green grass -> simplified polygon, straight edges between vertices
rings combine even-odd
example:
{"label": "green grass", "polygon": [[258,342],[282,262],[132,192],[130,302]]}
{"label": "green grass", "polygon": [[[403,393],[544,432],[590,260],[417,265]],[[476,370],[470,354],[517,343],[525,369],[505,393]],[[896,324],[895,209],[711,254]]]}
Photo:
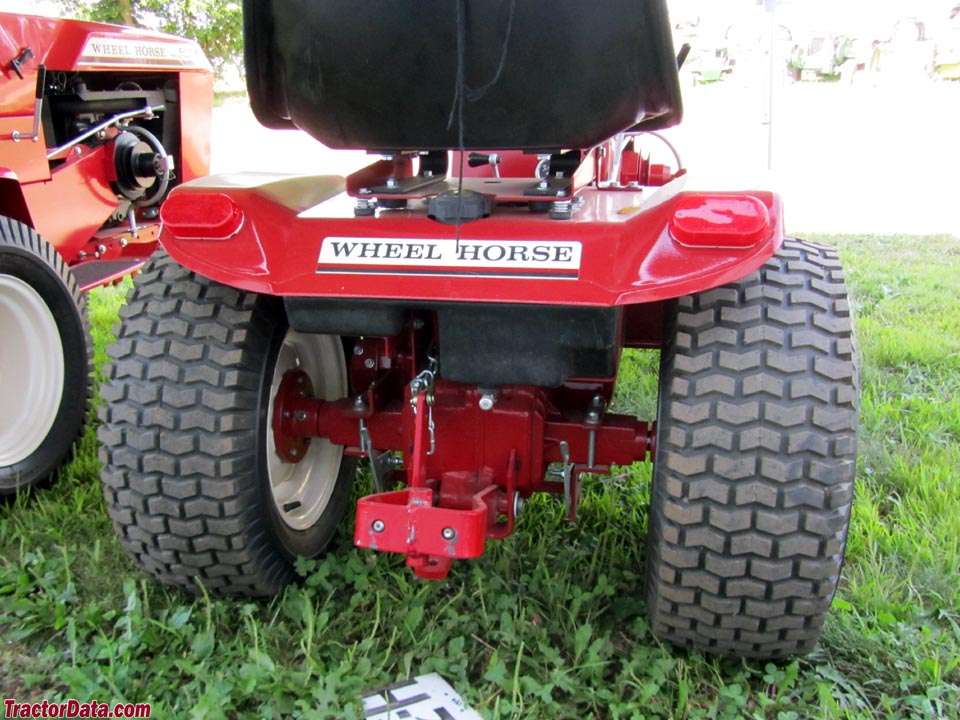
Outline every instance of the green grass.
{"label": "green grass", "polygon": [[[675,651],[654,641],[644,615],[642,576],[649,467],[637,466],[587,487],[579,526],[567,526],[557,501],[539,497],[529,503],[515,535],[497,544],[479,561],[457,564],[447,582],[418,582],[397,557],[353,550],[346,530],[327,559],[302,564],[303,584],[264,604],[190,597],[165,589],[134,570],[119,550],[98,487],[95,437],[91,428],[78,455],[54,487],[0,507],[0,696],[21,699],[68,698],[154,702],[154,718],[356,717],[351,700],[362,691],[417,674],[438,671],[486,718],[960,718],[960,247],[960,240],[943,237],[818,238],[838,243],[852,284],[862,352],[862,448],[856,505],[842,586],[818,650],[806,658],[778,665],[723,661]],[[654,413],[656,354],[626,354],[617,408],[649,417]],[[96,292],[91,306],[99,363],[123,293],[121,289]]]}

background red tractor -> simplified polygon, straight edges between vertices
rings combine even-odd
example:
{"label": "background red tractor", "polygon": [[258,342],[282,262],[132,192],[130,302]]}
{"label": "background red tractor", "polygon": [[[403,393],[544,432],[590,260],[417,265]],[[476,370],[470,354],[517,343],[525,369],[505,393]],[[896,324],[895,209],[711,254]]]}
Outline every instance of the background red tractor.
{"label": "background red tractor", "polygon": [[0,13],[0,344],[0,495],[9,495],[47,479],[68,456],[83,427],[92,390],[91,347],[83,293],[136,272],[158,245],[160,206],[171,187],[208,173],[212,83],[211,68],[195,42],[161,34],[100,24]]}

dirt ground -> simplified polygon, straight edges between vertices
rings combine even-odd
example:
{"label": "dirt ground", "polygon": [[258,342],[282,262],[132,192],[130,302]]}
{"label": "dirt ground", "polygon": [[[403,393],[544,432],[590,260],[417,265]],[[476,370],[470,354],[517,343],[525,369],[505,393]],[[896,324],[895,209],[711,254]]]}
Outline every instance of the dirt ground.
{"label": "dirt ground", "polygon": [[[761,73],[740,68],[721,83],[694,87],[684,84],[685,122],[667,132],[690,171],[689,187],[720,189],[773,189],[784,195],[789,232],[960,234],[960,82],[933,82],[921,75],[898,77],[860,74],[852,85],[835,83],[784,83],[775,89],[773,171],[768,171],[767,81]],[[345,174],[369,160],[361,151],[330,151],[298,131],[272,131],[261,128],[243,102],[231,102],[214,111],[213,172],[251,170],[293,173]]]}

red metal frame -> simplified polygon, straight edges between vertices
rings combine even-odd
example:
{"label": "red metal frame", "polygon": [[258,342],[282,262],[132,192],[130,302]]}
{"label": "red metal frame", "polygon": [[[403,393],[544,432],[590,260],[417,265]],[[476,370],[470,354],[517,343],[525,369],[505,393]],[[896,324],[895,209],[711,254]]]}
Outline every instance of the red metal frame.
{"label": "red metal frame", "polygon": [[[37,72],[41,64],[50,72],[94,74],[119,71],[165,73],[179,81],[179,123],[182,128],[180,154],[175,159],[178,180],[189,181],[209,173],[210,131],[213,100],[211,67],[194,41],[139,29],[78,21],[0,13],[0,213],[33,226],[63,257],[70,266],[78,270],[82,290],[113,282],[138,269],[157,247],[160,219],[140,211],[135,232],[126,226],[102,229],[120,205],[110,182],[115,179],[113,160],[109,145],[81,143],[56,162],[47,161],[48,148],[42,124],[37,141],[11,139],[13,132],[30,133],[33,127]],[[28,47],[34,56],[22,65],[20,78],[9,61]],[[110,264],[91,266],[105,260]]]}
{"label": "red metal frame", "polygon": [[[663,339],[666,301],[735,280],[759,268],[782,244],[783,222],[779,198],[771,193],[684,193],[683,177],[629,149],[613,163],[614,141],[587,152],[575,172],[558,160],[564,176],[545,182],[533,174],[542,157],[502,152],[498,179],[490,165],[464,168],[464,178],[422,175],[415,155],[399,155],[376,162],[347,179],[324,177],[262,178],[252,174],[212,177],[177,188],[163,208],[165,248],[177,261],[200,274],[241,289],[279,296],[408,300],[411,307],[430,307],[430,302],[514,303],[604,307],[623,306],[618,347],[659,347]],[[275,399],[273,429],[278,452],[285,462],[301,462],[308,438],[325,438],[355,456],[370,456],[381,490],[358,501],[354,542],[359,547],[406,554],[408,565],[422,578],[443,578],[454,560],[482,555],[487,541],[511,534],[524,498],[538,491],[564,496],[570,519],[576,517],[580,475],[653,457],[654,423],[606,413],[616,378],[569,379],[557,388],[512,385],[489,389],[445,381],[427,353],[440,338],[430,312],[410,321],[399,336],[358,338],[351,354],[350,380],[358,395],[334,402],[313,398],[303,373],[288,372]],[[428,218],[429,198],[460,186],[490,199],[490,217],[456,227]],[[379,475],[387,467],[403,489],[391,490]],[[402,468],[384,462],[381,453],[402,454]],[[459,171],[460,158],[455,152],[447,165]],[[531,195],[531,188],[549,189],[554,195]]]}
{"label": "red metal frame", "polygon": [[[361,499],[357,506],[355,544],[359,547],[407,554],[407,564],[422,578],[443,578],[454,559],[476,558],[484,552],[486,539],[500,539],[512,533],[521,501],[536,492],[564,493],[563,483],[546,479],[549,464],[567,462],[574,490],[583,472],[606,473],[612,465],[626,465],[652,457],[654,430],[651,424],[625,415],[588,414],[596,396],[606,402],[613,390],[614,379],[599,383],[569,384],[558,389],[518,386],[500,388],[491,406],[484,409],[481,389],[440,381],[415,394],[408,383],[416,346],[422,344],[422,330],[409,329],[404,336],[393,341],[364,340],[354,357],[391,360],[376,363],[372,376],[365,364],[354,362],[351,373],[352,386],[369,388],[361,397],[326,402],[312,396],[309,381],[301,370],[286,373],[276,397],[272,426],[279,455],[287,462],[299,462],[304,456],[308,438],[324,438],[346,448],[346,454],[361,456],[368,452],[403,452],[405,468],[394,470],[393,479],[404,482],[406,489],[378,493]],[[371,441],[371,448],[362,448],[361,421]]]}
{"label": "red metal frame", "polygon": [[[301,177],[263,182],[258,176],[211,177],[176,189],[163,208],[165,250],[180,263],[209,278],[246,290],[283,296],[529,303],[592,306],[629,305],[663,300],[722,285],[757,270],[780,246],[784,232],[780,199],[770,192],[701,194],[681,192],[683,177],[663,187],[632,192],[585,188],[577,194],[582,203],[571,221],[557,221],[520,207],[500,209],[488,219],[461,226],[459,244],[468,246],[478,240],[528,243],[570,241],[583,246],[582,262],[574,277],[532,276],[524,271],[492,267],[489,275],[441,266],[421,268],[382,263],[351,266],[324,265],[319,260],[323,242],[363,242],[370,238],[421,241],[420,256],[435,246],[437,255],[458,243],[456,228],[429,220],[423,210],[380,211],[379,217],[354,218],[354,202],[340,182],[313,206],[303,207],[302,197],[317,182],[336,183],[328,178]],[[226,196],[242,211],[243,222],[228,239],[196,239],[196,209]],[[713,246],[679,241],[670,231],[678,214],[689,215],[694,209],[722,241]]]}

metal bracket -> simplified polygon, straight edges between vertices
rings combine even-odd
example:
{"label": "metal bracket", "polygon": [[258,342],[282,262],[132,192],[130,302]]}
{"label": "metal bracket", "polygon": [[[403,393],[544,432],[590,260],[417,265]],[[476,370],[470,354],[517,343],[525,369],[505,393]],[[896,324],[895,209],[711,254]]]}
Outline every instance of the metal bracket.
{"label": "metal bracket", "polygon": [[567,518],[570,522],[575,522],[577,509],[579,502],[580,487],[573,474],[574,464],[570,460],[569,444],[562,440],[559,444],[562,460],[560,470],[553,470],[548,475],[557,478],[563,483],[564,495],[564,505]]}
{"label": "metal bracket", "polygon": [[410,384],[410,402],[415,415],[417,411],[417,397],[423,393],[427,410],[427,428],[429,436],[430,450],[425,454],[430,457],[436,453],[436,442],[435,425],[432,410],[435,399],[434,395],[436,375],[438,368],[437,359],[428,356],[429,367],[418,374]]}
{"label": "metal bracket", "polygon": [[371,437],[365,422],[362,418],[359,422],[360,448],[369,460],[376,493],[385,493],[386,480],[396,467],[398,459],[388,452],[378,452],[373,449]]}

